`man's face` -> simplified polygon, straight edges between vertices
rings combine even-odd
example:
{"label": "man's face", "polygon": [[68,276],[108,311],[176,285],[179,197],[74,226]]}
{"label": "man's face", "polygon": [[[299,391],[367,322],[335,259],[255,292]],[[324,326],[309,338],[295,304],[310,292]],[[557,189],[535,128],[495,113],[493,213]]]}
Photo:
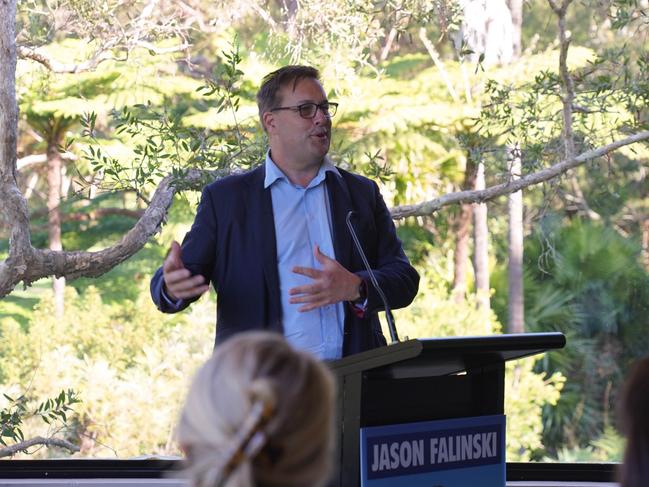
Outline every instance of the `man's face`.
{"label": "man's face", "polygon": [[[284,159],[289,159],[294,164],[305,165],[320,164],[329,149],[331,137],[331,119],[318,108],[314,117],[310,119],[303,118],[297,110],[280,110],[266,113],[264,119],[269,136],[271,153]],[[299,81],[293,91],[293,82],[289,83],[281,88],[278,94],[280,100],[279,107],[295,107],[305,103],[312,103],[321,104],[327,100],[324,90],[319,81],[311,78],[304,78]]]}

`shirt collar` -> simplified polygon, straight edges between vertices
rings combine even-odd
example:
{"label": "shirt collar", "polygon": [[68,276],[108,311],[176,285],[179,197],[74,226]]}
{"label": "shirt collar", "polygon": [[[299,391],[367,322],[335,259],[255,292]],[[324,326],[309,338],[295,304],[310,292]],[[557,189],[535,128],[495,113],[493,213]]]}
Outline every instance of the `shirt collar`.
{"label": "shirt collar", "polygon": [[[268,188],[276,181],[280,179],[289,180],[286,176],[276,164],[272,160],[270,156],[270,150],[268,150],[266,154],[265,163],[265,173],[264,188]],[[327,156],[326,155],[321,166],[317,174],[308,186],[311,187],[315,186],[323,181],[328,171],[332,172],[339,177],[342,177],[340,173]]]}

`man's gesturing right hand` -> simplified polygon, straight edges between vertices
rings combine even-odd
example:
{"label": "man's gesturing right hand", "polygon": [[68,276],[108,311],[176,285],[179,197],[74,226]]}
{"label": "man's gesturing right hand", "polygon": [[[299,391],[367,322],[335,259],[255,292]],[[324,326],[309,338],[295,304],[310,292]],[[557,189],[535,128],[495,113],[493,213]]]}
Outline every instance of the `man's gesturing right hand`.
{"label": "man's gesturing right hand", "polygon": [[209,284],[205,284],[205,278],[200,274],[192,276],[189,270],[184,267],[181,256],[181,247],[175,240],[171,245],[169,252],[163,264],[163,271],[166,295],[175,302],[179,299],[193,298],[201,295],[209,289]]}

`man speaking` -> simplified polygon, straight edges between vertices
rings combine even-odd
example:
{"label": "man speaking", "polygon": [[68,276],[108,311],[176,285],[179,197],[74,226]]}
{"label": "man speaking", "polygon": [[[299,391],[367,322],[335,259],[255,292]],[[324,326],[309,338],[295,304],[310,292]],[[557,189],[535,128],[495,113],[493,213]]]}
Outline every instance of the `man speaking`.
{"label": "man speaking", "polygon": [[328,101],[316,69],[305,66],[286,66],[265,76],[257,96],[260,120],[268,138],[269,147],[264,164],[248,172],[217,180],[204,188],[195,219],[181,246],[174,242],[162,267],[157,270],[151,281],[151,297],[161,311],[171,313],[182,310],[208,290],[210,280],[217,293],[216,344],[243,330],[266,329],[282,333],[292,345],[329,361],[386,344],[377,315],[384,305],[370,281],[358,251],[354,246],[345,220],[349,212],[354,211],[351,220],[370,265],[390,307],[399,308],[412,303],[418,289],[419,277],[405,255],[389,213],[376,184],[371,180],[335,167],[327,157],[331,139],[331,118],[336,114],[337,104]]}

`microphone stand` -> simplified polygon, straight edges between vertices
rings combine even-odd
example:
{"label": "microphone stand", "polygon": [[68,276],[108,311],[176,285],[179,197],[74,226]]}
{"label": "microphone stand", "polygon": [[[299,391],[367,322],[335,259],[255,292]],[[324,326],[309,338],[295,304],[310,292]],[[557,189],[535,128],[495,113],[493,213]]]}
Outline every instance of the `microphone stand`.
{"label": "microphone stand", "polygon": [[355,246],[362,259],[364,265],[369,275],[371,283],[379,295],[383,303],[387,322],[392,344],[400,342],[394,322],[393,316],[385,295],[378,283],[374,274],[374,273],[369,264],[356,233],[351,222],[351,218],[355,212],[351,209],[347,214],[346,219],[346,223],[352,237]]}

